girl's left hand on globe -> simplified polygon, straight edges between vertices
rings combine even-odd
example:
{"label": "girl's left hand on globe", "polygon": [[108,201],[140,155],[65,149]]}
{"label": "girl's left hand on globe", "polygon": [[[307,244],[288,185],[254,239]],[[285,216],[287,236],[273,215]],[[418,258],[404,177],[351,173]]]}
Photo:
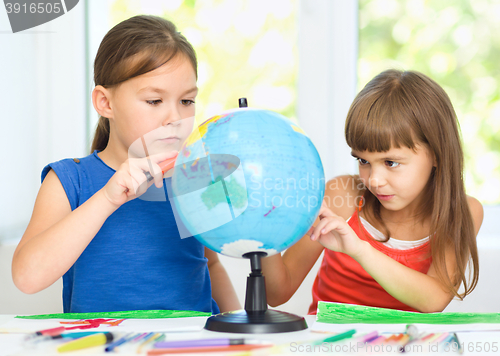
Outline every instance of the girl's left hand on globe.
{"label": "girl's left hand on globe", "polygon": [[323,203],[319,212],[319,223],[315,226],[311,227],[308,233],[312,241],[317,241],[327,248],[334,251],[345,253],[354,258],[360,254],[364,246],[364,241],[361,240],[343,218],[335,214]]}

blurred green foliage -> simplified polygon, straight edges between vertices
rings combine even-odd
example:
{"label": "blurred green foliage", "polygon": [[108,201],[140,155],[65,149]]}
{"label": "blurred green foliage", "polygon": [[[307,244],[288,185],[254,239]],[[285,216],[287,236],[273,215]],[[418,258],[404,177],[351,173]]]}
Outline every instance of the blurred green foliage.
{"label": "blurred green foliage", "polygon": [[296,16],[297,0],[187,0],[183,1],[127,0],[114,0],[111,9],[111,26],[134,15],[146,13],[164,17],[175,23],[178,29],[191,43],[197,52],[198,60],[198,80],[199,92],[196,103],[197,117],[198,122],[202,122],[214,115],[238,106],[238,98],[247,97],[249,106],[277,111],[296,122],[295,106],[297,55],[295,46],[297,34]]}
{"label": "blurred green foliage", "polygon": [[[423,72],[439,83],[449,94],[460,122],[466,159],[466,191],[488,205],[500,203],[500,70],[499,62],[500,54],[500,0],[359,0],[359,90],[375,75],[388,68],[412,69]],[[221,111],[236,107],[238,97],[247,97],[250,106],[274,110],[296,121],[297,37],[298,26],[297,21],[298,0],[114,0],[111,11],[111,26],[136,14],[151,13],[171,19],[196,49],[199,63],[198,73],[200,90],[197,100],[197,120],[201,122]]]}
{"label": "blurred green foliage", "polygon": [[466,172],[465,176],[467,193],[488,204],[500,204],[500,35],[500,0],[359,0],[359,88],[365,85],[373,76],[388,68],[409,69],[416,70],[428,75],[440,84],[448,93],[453,103],[460,122],[466,158]]}

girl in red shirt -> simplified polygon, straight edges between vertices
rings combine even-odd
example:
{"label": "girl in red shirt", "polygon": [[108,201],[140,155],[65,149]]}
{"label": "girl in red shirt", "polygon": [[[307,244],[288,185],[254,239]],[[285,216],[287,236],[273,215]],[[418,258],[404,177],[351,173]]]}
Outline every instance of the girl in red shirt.
{"label": "girl in red shirt", "polygon": [[[337,177],[327,183],[324,201],[317,221],[306,236],[284,253],[266,258],[262,261],[269,305],[275,306],[286,302],[297,289],[324,249],[323,261],[313,286],[313,301],[308,312],[315,313],[318,301],[330,301],[422,312],[441,312],[454,297],[463,298],[475,288],[478,280],[478,260],[476,237],[483,218],[482,205],[475,199],[466,195],[463,180],[463,154],[456,115],[448,96],[438,84],[423,74],[411,71],[388,70],[374,77],[357,96],[350,107],[345,126],[346,140],[359,164],[359,175]],[[466,276],[467,265],[472,273],[470,281]],[[462,284],[464,291],[460,294],[458,290]]]}

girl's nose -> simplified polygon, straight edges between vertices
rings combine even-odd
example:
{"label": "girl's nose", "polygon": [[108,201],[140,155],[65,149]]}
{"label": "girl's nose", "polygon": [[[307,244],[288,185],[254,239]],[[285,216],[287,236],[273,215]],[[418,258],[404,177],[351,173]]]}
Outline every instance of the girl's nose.
{"label": "girl's nose", "polygon": [[369,187],[371,188],[375,188],[375,189],[383,186],[386,184],[386,180],[384,176],[380,170],[376,169],[372,169],[370,173],[369,182]]}
{"label": "girl's nose", "polygon": [[162,125],[165,126],[170,124],[174,124],[179,123],[182,118],[181,114],[176,106],[173,106],[168,108],[168,112],[166,112]]}

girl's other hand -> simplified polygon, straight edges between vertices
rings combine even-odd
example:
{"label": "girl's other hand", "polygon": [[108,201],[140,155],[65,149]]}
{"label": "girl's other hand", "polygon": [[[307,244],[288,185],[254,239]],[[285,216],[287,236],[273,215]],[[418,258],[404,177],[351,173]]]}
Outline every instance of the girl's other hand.
{"label": "girl's other hand", "polygon": [[[163,184],[163,173],[159,165],[163,161],[176,158],[177,154],[176,150],[153,155],[143,158],[130,158],[122,164],[116,172],[102,189],[105,196],[112,204],[118,207],[128,201],[135,199],[141,195],[154,183],[157,188],[161,188]],[[147,171],[153,179],[148,182]]]}
{"label": "girl's other hand", "polygon": [[323,203],[320,209],[319,216],[320,222],[315,226],[311,227],[308,233],[312,241],[317,241],[327,248],[333,251],[345,253],[354,258],[360,255],[365,244],[363,240],[361,240],[343,218],[335,214]]}

